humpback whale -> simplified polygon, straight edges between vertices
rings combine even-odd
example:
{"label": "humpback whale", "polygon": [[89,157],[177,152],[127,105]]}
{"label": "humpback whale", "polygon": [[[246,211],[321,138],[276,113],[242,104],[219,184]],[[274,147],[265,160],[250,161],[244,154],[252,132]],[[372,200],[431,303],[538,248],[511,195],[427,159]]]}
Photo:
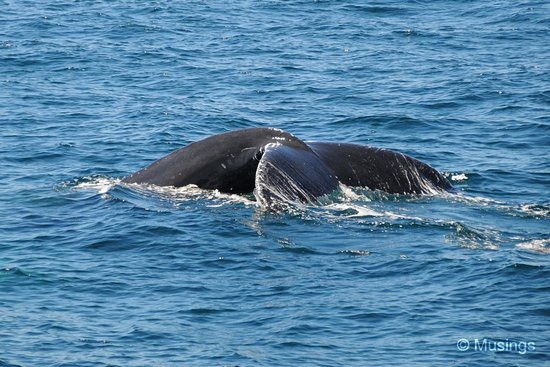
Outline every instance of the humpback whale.
{"label": "humpback whale", "polygon": [[404,154],[395,151],[356,144],[327,142],[305,142],[287,132],[273,128],[249,128],[215,135],[190,144],[173,152],[142,169],[122,179],[123,183],[147,184],[179,187],[192,184],[204,189],[215,189],[225,193],[245,194],[253,193],[260,205],[269,207],[284,202],[318,203],[318,198],[336,191],[341,184],[353,187],[363,187],[373,190],[379,190],[392,194],[428,194],[453,190],[452,186],[446,178],[427,164]]}

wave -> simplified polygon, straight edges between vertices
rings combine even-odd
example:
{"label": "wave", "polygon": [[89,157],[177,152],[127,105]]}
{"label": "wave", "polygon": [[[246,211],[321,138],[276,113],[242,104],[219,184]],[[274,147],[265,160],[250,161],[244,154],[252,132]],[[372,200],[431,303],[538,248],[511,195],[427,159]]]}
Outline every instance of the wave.
{"label": "wave", "polygon": [[[56,188],[59,190],[66,188],[73,190],[91,190],[96,192],[106,198],[119,199],[125,201],[129,201],[138,206],[149,200],[163,200],[171,202],[175,204],[202,199],[211,201],[208,207],[215,207],[230,203],[238,203],[250,206],[255,206],[256,202],[249,197],[240,195],[222,193],[217,190],[208,190],[202,189],[194,185],[189,185],[181,187],[159,186],[153,185],[121,183],[121,179],[112,177],[94,176],[87,176],[63,183]],[[142,200],[127,200],[134,196]]]}
{"label": "wave", "polygon": [[[342,185],[332,194],[321,198],[318,205],[291,202],[279,207],[277,211],[268,210],[260,206],[253,195],[224,194],[216,190],[207,190],[191,185],[177,188],[138,184],[121,184],[121,179],[101,176],[87,176],[63,183],[57,189],[94,191],[104,199],[122,201],[144,210],[165,211],[180,211],[183,205],[198,205],[204,208],[215,208],[236,205],[253,209],[253,223],[245,222],[260,233],[262,222],[269,221],[272,216],[288,215],[299,220],[322,222],[343,227],[356,225],[393,231],[414,231],[418,228],[424,228],[444,237],[445,241],[469,249],[494,250],[505,248],[511,248],[544,254],[550,254],[549,244],[550,240],[543,238],[526,238],[525,234],[510,233],[506,228],[497,228],[482,222],[474,223],[471,216],[466,220],[457,219],[464,210],[473,210],[476,218],[479,212],[499,216],[509,216],[540,219],[550,218],[550,206],[536,203],[513,204],[481,196],[473,196],[463,192],[453,193],[435,193],[431,195],[395,195],[363,188],[353,188]],[[468,180],[467,173],[448,173],[452,180]],[[358,255],[347,250],[347,254]]]}
{"label": "wave", "polygon": [[453,195],[448,195],[447,198],[451,203],[456,202],[463,203],[467,205],[475,206],[479,209],[499,212],[506,215],[533,218],[550,218],[550,205],[535,203],[522,203],[514,204],[501,201],[482,196],[474,196],[463,193],[458,193]]}
{"label": "wave", "polygon": [[88,190],[93,190],[98,192],[98,194],[106,194],[111,188],[120,183],[120,179],[104,177],[97,177],[89,176],[78,179],[71,183],[67,183],[66,186],[71,187],[77,190],[81,189]]}
{"label": "wave", "polygon": [[523,242],[516,244],[516,248],[523,250],[531,251],[544,254],[550,254],[550,239],[535,239],[529,241]]}
{"label": "wave", "polygon": [[[368,202],[400,201],[404,202],[417,201],[425,201],[431,198],[437,198],[445,200],[451,203],[461,203],[487,210],[494,210],[514,216],[523,216],[539,218],[550,218],[550,205],[534,203],[511,204],[483,196],[470,195],[463,192],[450,193],[437,191],[426,195],[402,195],[390,194],[380,191],[373,191],[366,188],[354,188],[341,184],[335,193],[319,199],[319,205],[304,204],[296,202],[290,202],[289,207],[301,210],[324,208],[327,212],[338,216],[359,217],[375,217],[386,216],[392,218],[411,218],[406,216],[384,211],[378,211],[366,206]],[[215,201],[210,206],[221,206],[225,203],[239,203],[249,206],[259,206],[253,195],[243,195],[223,193],[217,190],[210,190],[202,189],[193,184],[182,187],[175,187],[138,184],[122,184],[119,178],[91,175],[64,182],[56,186],[56,190],[68,189],[75,190],[92,190],[101,195],[109,195],[117,188],[124,191],[129,190],[141,195],[176,201],[186,201],[200,199]],[[445,173],[446,177],[455,182],[460,182],[469,180],[469,174],[461,172]]]}

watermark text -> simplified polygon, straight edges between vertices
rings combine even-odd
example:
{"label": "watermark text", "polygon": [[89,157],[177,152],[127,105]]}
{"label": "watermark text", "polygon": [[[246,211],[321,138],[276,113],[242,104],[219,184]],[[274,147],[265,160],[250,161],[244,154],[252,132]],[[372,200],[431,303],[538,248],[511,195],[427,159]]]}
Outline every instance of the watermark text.
{"label": "watermark text", "polygon": [[486,352],[508,352],[521,354],[525,354],[529,352],[534,352],[536,348],[535,342],[529,341],[520,341],[514,340],[512,341],[508,339],[502,340],[503,339],[496,340],[487,338],[479,339],[464,339],[458,339],[456,346],[458,350],[463,352],[467,351]]}

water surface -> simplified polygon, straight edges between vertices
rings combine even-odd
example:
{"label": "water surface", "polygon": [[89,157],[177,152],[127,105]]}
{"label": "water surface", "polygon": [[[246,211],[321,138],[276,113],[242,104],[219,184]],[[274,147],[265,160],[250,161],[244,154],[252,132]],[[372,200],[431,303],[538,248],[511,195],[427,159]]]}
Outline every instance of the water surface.
{"label": "water surface", "polygon": [[[550,189],[549,43],[550,7],[542,1],[335,2],[331,1],[143,2],[74,1],[58,2],[2,1],[0,16],[0,219],[0,366],[351,366],[382,365],[529,366],[548,365],[550,349],[549,293]],[[189,188],[149,190],[118,185],[119,179],[175,149],[213,134],[257,125],[282,128],[305,140],[342,141],[395,149],[421,159],[445,173],[460,194],[420,197],[387,195],[366,190],[348,190],[325,205],[272,213],[261,210],[250,197],[231,196]],[[469,341],[468,351],[459,350],[460,338]]]}

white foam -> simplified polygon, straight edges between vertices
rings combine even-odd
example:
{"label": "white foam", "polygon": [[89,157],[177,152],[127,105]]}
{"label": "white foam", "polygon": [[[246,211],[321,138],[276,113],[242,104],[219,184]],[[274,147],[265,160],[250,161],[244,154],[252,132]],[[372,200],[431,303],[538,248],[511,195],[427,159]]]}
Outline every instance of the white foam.
{"label": "white foam", "polygon": [[535,239],[537,240],[533,240],[525,242],[520,243],[516,245],[516,248],[524,250],[532,251],[545,254],[550,254],[550,239]]}
{"label": "white foam", "polygon": [[371,255],[371,252],[367,250],[349,249],[351,250],[344,250],[340,251],[340,253],[355,256],[367,256]]}
{"label": "white foam", "polygon": [[[247,197],[235,194],[222,193],[217,190],[212,190],[202,189],[193,184],[180,187],[148,185],[131,183],[133,184],[124,184],[136,191],[141,191],[145,190],[168,199],[180,201],[185,201],[200,198],[205,198],[211,200],[221,200],[228,203],[241,203],[247,205],[257,205],[257,203],[247,198]],[[225,203],[211,204],[211,207],[221,206]]]}
{"label": "white foam", "polygon": [[339,188],[342,194],[343,194],[343,198],[347,201],[356,201],[358,200],[371,201],[371,199],[364,195],[360,195],[356,193],[353,189],[341,183],[340,182],[339,187]]}
{"label": "white foam", "polygon": [[460,193],[455,193],[457,194],[449,194],[448,198],[453,198],[463,202],[470,203],[486,205],[493,204],[498,204],[503,205],[504,203],[496,200],[480,196],[471,196]]}
{"label": "white foam", "polygon": [[394,220],[397,219],[404,219],[418,221],[422,221],[422,219],[417,217],[412,217],[404,215],[398,214],[388,211],[377,211],[360,204],[348,203],[335,203],[322,206],[330,211],[351,211],[354,212],[346,215],[336,215],[336,217],[352,218],[371,217],[383,217]]}
{"label": "white foam", "polygon": [[[350,210],[356,213],[345,215],[345,217],[381,217],[386,215],[386,213],[379,212],[366,207],[354,204],[348,203],[336,203],[325,205],[325,208],[331,210],[342,211],[346,211]],[[388,214],[393,214],[392,212]]]}
{"label": "white foam", "polygon": [[451,180],[456,181],[466,181],[468,178],[466,174],[462,173],[458,174],[453,174],[450,176]]}
{"label": "white foam", "polygon": [[534,204],[525,204],[521,206],[520,205],[519,211],[520,211],[529,215],[534,216],[542,217],[546,217],[550,216],[550,208],[546,206],[541,206]]}
{"label": "white foam", "polygon": [[76,189],[92,190],[96,190],[100,194],[104,194],[108,192],[112,187],[120,183],[120,179],[106,178],[83,178],[86,179],[90,179],[90,181],[86,181],[80,182],[73,187]]}

